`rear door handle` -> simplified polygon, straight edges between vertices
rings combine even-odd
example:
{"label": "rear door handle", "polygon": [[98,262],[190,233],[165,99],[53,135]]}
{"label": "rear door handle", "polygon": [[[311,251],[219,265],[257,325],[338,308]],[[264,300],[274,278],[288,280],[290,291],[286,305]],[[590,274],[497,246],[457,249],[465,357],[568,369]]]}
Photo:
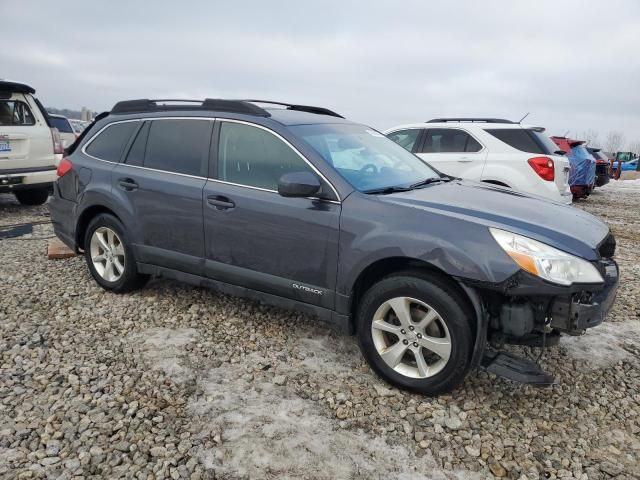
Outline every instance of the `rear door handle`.
{"label": "rear door handle", "polygon": [[460,157],[458,160],[458,162],[469,162],[473,161],[473,159],[469,157]]}
{"label": "rear door handle", "polygon": [[231,209],[235,207],[235,203],[227,197],[219,195],[211,195],[207,197],[207,203],[214,207],[218,210],[222,210]]}
{"label": "rear door handle", "polygon": [[129,178],[121,178],[117,180],[120,187],[127,191],[131,191],[137,189],[138,185],[133,179]]}

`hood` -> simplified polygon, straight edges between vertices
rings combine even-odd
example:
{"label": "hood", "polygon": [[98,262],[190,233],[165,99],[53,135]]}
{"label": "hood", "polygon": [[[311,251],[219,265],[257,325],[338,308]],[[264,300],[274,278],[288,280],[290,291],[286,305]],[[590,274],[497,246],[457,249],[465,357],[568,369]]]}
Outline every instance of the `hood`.
{"label": "hood", "polygon": [[597,250],[609,232],[608,226],[594,216],[579,209],[492,185],[461,180],[456,180],[446,183],[439,183],[411,191],[379,196],[380,200],[427,211],[433,214],[444,215],[475,223],[506,230],[532,238],[574,255],[590,260],[597,260],[599,256]]}

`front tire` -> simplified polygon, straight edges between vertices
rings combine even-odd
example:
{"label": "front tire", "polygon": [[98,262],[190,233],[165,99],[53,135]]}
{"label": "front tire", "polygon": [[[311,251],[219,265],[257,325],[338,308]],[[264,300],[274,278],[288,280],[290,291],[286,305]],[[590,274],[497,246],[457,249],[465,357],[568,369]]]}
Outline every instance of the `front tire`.
{"label": "front tire", "polygon": [[105,289],[118,293],[125,293],[142,287],[148,279],[147,275],[139,274],[136,267],[135,257],[122,224],[116,217],[108,214],[100,214],[91,220],[87,228],[84,241],[85,258],[90,271],[97,283]]}
{"label": "front tire", "polygon": [[24,190],[18,190],[14,191],[14,194],[19,203],[26,206],[33,206],[40,205],[44,204],[47,200],[49,196],[49,188],[36,188]]}
{"label": "front tire", "polygon": [[462,383],[470,367],[473,344],[471,325],[473,315],[465,302],[456,291],[437,278],[407,272],[387,277],[369,289],[362,298],[357,315],[357,334],[361,350],[372,369],[387,382],[398,387],[428,395],[435,395],[450,391]]}

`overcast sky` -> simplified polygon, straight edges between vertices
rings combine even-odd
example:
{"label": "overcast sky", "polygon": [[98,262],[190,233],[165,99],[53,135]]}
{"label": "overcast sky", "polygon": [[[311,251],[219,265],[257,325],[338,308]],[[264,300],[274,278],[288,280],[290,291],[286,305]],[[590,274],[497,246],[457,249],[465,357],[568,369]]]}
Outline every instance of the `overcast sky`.
{"label": "overcast sky", "polygon": [[106,110],[122,98],[261,98],[326,106],[352,119],[381,129],[440,116],[490,116],[517,119],[531,111],[528,122],[547,127],[550,134],[577,134],[591,128],[599,131],[601,141],[609,130],[621,130],[629,141],[640,140],[640,0],[512,1],[313,1],[103,1],[58,1],[0,0],[2,27],[0,55],[0,77],[31,83],[45,105],[60,108]]}

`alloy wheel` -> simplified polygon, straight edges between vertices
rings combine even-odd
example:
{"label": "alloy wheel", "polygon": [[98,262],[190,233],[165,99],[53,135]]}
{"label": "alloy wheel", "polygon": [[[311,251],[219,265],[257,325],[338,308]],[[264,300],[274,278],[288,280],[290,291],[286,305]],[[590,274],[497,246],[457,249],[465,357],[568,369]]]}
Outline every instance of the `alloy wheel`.
{"label": "alloy wheel", "polygon": [[396,297],[383,302],[375,313],[371,326],[371,331],[374,344],[379,355],[388,366],[401,375],[414,378],[426,378],[434,376],[445,367],[451,355],[452,345],[450,333],[444,320],[433,307],[419,300],[408,297]]}
{"label": "alloy wheel", "polygon": [[125,269],[125,253],[123,244],[117,234],[111,229],[107,227],[99,227],[94,232],[91,238],[90,247],[90,254],[93,265],[97,273],[105,280],[109,282],[115,282],[119,280],[123,274]]}

